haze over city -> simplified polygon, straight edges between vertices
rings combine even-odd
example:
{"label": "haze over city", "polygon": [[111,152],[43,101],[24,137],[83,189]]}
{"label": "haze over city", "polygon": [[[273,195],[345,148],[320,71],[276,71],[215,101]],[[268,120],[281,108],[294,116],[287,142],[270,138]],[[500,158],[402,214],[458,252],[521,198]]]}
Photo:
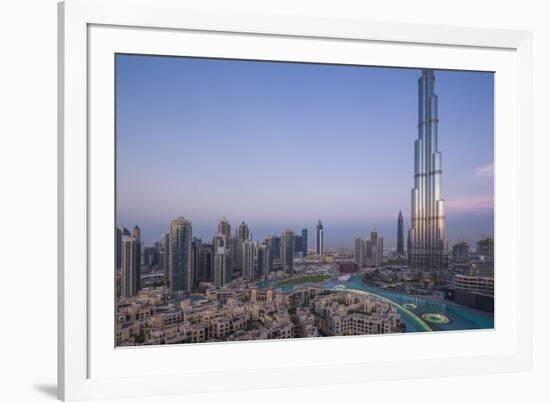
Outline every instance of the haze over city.
{"label": "haze over city", "polygon": [[[381,68],[144,56],[117,55],[117,225],[130,227],[140,224],[144,242],[149,243],[159,239],[175,216],[182,215],[193,221],[193,236],[211,238],[221,217],[226,216],[233,226],[245,220],[257,240],[286,228],[307,228],[311,234],[319,218],[324,222],[327,247],[353,247],[353,239],[376,228],[384,237],[386,247],[395,247],[397,213],[403,211],[406,229],[410,226],[410,192],[413,185],[414,141],[417,137],[418,105],[418,69]],[[439,147],[443,155],[442,195],[446,203],[446,227],[449,244],[464,239],[473,244],[484,234],[493,234],[493,73],[435,71],[439,104]]]}

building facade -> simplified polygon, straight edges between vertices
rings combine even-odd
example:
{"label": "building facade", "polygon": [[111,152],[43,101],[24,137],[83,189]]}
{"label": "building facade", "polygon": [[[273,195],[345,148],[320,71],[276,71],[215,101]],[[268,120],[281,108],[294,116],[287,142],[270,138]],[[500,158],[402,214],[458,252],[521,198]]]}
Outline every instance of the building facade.
{"label": "building facade", "polygon": [[224,218],[223,216],[218,225],[218,233],[219,233],[227,237],[227,238],[231,237],[231,226],[228,221],[225,217]]}
{"label": "building facade", "polygon": [[494,241],[492,237],[485,237],[477,242],[476,249],[476,253],[480,256],[486,257],[486,258],[490,259],[494,259]]}
{"label": "building facade", "polygon": [[253,281],[255,278],[255,270],[256,272],[255,265],[255,242],[251,240],[245,240],[242,245],[243,250],[242,251],[243,255],[242,270],[242,276],[246,278],[250,281]]}
{"label": "building facade", "polygon": [[293,266],[294,250],[294,232],[289,229],[285,229],[281,235],[281,255],[283,266],[284,272],[291,274],[294,272]]}
{"label": "building facade", "polygon": [[121,267],[122,241],[123,232],[122,228],[116,226],[115,231],[115,268],[117,272],[120,271]]}
{"label": "building facade", "polygon": [[198,267],[197,271],[198,273],[198,277],[197,282],[199,283],[205,281],[213,281],[213,246],[209,244],[202,244],[199,250],[198,263]]}
{"label": "building facade", "polygon": [[404,244],[404,229],[403,216],[401,211],[399,211],[397,225],[397,249],[396,251],[398,256],[403,256],[405,255]]}
{"label": "building facade", "polygon": [[258,246],[257,253],[257,278],[261,278],[263,280],[267,280],[269,273],[271,269],[271,262],[270,251],[267,244],[262,244]]}
{"label": "building facade", "polygon": [[307,254],[308,252],[308,230],[304,228],[303,230],[302,228],[302,237],[301,235],[302,249],[303,254],[304,258]]}
{"label": "building facade", "polygon": [[372,266],[377,266],[381,265],[383,257],[383,237],[378,235],[376,230],[371,232],[369,240],[365,241],[365,264]]}
{"label": "building facade", "polygon": [[132,236],[122,236],[121,243],[121,271],[122,275],[121,280],[121,287],[120,292],[121,296],[130,297],[137,295],[139,290],[138,283],[138,276],[139,272],[137,268],[137,240]]}
{"label": "building facade", "polygon": [[452,252],[453,261],[458,262],[468,262],[470,258],[470,247],[466,241],[462,241],[453,245]]}
{"label": "building facade", "polygon": [[319,220],[317,225],[316,228],[316,251],[317,255],[321,256],[324,255],[324,230],[322,222]]}
{"label": "building facade", "polygon": [[297,235],[295,235],[294,238],[294,252],[297,253],[302,253],[302,237]]}
{"label": "building facade", "polygon": [[163,247],[164,247],[163,258],[164,280],[164,286],[168,288],[170,287],[170,233],[165,233],[165,234],[162,239]]}
{"label": "building facade", "polygon": [[141,267],[142,263],[141,236],[141,230],[139,226],[135,225],[132,232],[132,236],[136,239],[136,253],[137,275],[136,273],[137,279],[137,289],[140,290],[141,288]]}
{"label": "building facade", "polygon": [[355,239],[355,255],[354,253],[356,263],[359,267],[363,267],[366,263],[365,258],[366,247],[366,243],[364,239],[360,237],[359,237]]}
{"label": "building facade", "polygon": [[422,276],[428,276],[435,279],[442,277],[447,267],[448,250],[445,229],[444,201],[441,194],[442,156],[438,148],[438,98],[435,92],[435,79],[433,70],[423,70],[418,83],[419,94],[418,121],[418,137],[415,142],[415,154],[414,187],[411,192],[411,227],[409,233],[410,250],[408,250],[409,264],[412,271]]}
{"label": "building facade", "polygon": [[192,225],[190,221],[182,217],[178,217],[171,222],[170,239],[170,253],[169,264],[170,290],[175,291],[190,291],[193,281],[192,275],[193,271],[192,250]]}
{"label": "building facade", "polygon": [[216,251],[214,255],[213,274],[213,280],[215,288],[222,288],[226,283],[227,278],[226,277],[227,270],[226,263],[227,259],[226,252],[225,248],[219,247]]}
{"label": "building facade", "polygon": [[243,244],[245,241],[250,239],[250,231],[246,223],[243,221],[239,226],[236,232],[234,248],[235,248],[234,257],[235,261],[234,268],[242,273],[243,269]]}

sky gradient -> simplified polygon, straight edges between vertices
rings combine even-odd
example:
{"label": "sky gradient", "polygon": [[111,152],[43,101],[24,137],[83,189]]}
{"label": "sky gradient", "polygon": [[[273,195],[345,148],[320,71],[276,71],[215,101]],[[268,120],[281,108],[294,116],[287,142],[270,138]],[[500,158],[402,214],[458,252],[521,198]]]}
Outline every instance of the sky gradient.
{"label": "sky gradient", "polygon": [[[170,220],[180,215],[193,221],[193,234],[209,242],[222,215],[228,218],[234,230],[242,220],[247,222],[256,240],[281,231],[287,226],[297,231],[308,227],[310,249],[314,243],[314,226],[319,218],[324,222],[326,247],[352,247],[354,237],[366,235],[375,228],[385,239],[385,247],[395,247],[398,211],[403,210],[406,231],[409,226],[411,189],[413,185],[414,141],[417,137],[418,81],[421,70],[390,68],[127,55],[117,55],[116,62],[117,149],[117,225],[129,227],[139,224],[145,243],[152,243],[168,230]],[[446,201],[447,237],[450,245],[465,238],[473,247],[481,235],[493,235],[493,73],[436,71],[436,92],[439,97],[439,143],[443,161],[442,194]]]}

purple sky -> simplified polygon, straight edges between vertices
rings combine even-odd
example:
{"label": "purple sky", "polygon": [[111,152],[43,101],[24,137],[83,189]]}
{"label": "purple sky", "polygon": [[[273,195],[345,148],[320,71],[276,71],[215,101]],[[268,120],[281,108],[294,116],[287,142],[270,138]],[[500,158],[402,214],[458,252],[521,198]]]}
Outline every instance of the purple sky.
{"label": "purple sky", "polygon": [[[260,239],[288,227],[298,230],[309,228],[311,247],[316,221],[323,219],[328,247],[352,247],[354,237],[368,234],[374,227],[382,234],[388,247],[395,246],[397,213],[402,209],[405,219],[405,229],[409,228],[410,190],[413,185],[413,145],[417,135],[417,82],[420,70],[407,69],[119,55],[117,61],[117,224],[129,227],[138,224],[147,243],[157,240],[168,229],[170,220],[181,214],[192,221],[194,234],[209,241],[221,216],[227,216],[234,229],[243,220],[248,223],[255,238]],[[483,234],[493,234],[493,73],[436,71],[436,92],[439,96],[439,142],[443,157],[442,193],[447,205],[447,235],[450,245],[465,238],[473,245]]]}

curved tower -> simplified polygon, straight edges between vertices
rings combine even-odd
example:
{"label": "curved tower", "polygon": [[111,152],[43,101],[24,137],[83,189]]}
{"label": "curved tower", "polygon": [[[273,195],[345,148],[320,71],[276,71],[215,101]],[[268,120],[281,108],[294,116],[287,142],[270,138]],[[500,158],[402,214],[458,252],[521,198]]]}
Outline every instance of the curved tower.
{"label": "curved tower", "polygon": [[438,98],[435,92],[435,79],[433,70],[423,70],[418,83],[419,104],[418,137],[415,143],[414,187],[411,193],[411,228],[409,232],[410,247],[408,251],[409,265],[412,270],[423,276],[429,275],[437,281],[447,266],[447,243],[445,233],[444,201],[441,196],[441,186],[442,162],[441,153],[438,149]]}

